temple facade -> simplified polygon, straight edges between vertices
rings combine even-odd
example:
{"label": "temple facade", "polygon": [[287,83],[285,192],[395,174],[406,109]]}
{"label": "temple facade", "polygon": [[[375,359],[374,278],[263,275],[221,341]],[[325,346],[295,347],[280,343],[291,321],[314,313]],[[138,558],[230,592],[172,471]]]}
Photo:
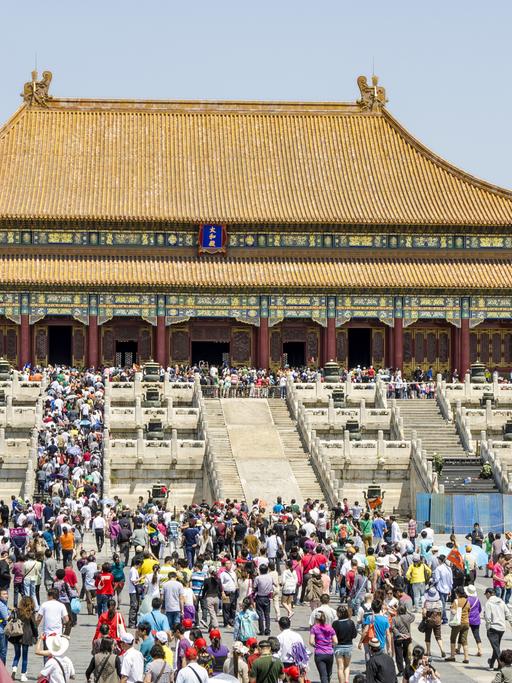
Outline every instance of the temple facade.
{"label": "temple facade", "polygon": [[412,137],[388,112],[384,88],[359,77],[359,100],[350,103],[200,102],[63,99],[50,94],[50,72],[25,84],[22,105],[0,131],[0,353],[14,364],[72,363],[78,365],[128,364],[154,358],[164,365],[207,361],[275,367],[284,363],[320,365],[333,358],[346,368],[357,365],[394,366],[408,373],[417,365],[464,372],[475,359],[503,372],[512,369],[512,193],[475,178],[444,161]]}

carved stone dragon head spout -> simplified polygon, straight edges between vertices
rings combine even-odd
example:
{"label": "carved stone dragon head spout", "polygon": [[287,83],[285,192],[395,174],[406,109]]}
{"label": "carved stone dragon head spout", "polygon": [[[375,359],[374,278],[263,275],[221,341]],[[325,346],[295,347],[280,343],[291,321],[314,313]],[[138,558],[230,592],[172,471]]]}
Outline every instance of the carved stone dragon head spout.
{"label": "carved stone dragon head spout", "polygon": [[357,83],[360,90],[361,96],[357,103],[364,111],[377,111],[383,108],[387,102],[385,88],[378,85],[378,77],[374,75],[372,77],[372,86],[368,85],[366,76],[360,75],[357,80]]}
{"label": "carved stone dragon head spout", "polygon": [[42,75],[42,79],[38,81],[38,75],[37,71],[32,71],[32,80],[26,83],[25,84],[21,95],[23,99],[29,106],[35,104],[41,106],[47,106],[48,101],[52,99],[48,92],[52,77],[52,73],[49,71],[44,71]]}

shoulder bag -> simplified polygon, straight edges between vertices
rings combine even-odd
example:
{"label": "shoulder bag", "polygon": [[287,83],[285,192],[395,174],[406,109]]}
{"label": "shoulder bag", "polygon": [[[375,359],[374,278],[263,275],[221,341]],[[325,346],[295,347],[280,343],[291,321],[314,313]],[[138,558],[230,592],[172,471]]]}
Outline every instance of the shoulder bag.
{"label": "shoulder bag", "polygon": [[12,639],[20,637],[23,635],[23,622],[18,618],[16,610],[12,614],[7,622],[4,628],[4,634],[8,639]]}

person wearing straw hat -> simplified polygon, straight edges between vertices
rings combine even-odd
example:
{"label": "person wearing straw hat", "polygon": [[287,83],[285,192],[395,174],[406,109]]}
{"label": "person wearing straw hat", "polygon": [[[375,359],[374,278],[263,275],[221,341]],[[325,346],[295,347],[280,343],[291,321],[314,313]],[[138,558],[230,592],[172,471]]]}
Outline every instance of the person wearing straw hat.
{"label": "person wearing straw hat", "polygon": [[378,638],[372,638],[369,642],[370,657],[366,664],[366,668],[368,681],[375,683],[397,683],[397,678],[396,673],[395,664],[392,658],[382,650],[381,643]]}
{"label": "person wearing straw hat", "polygon": [[65,655],[69,647],[70,642],[68,637],[60,634],[51,634],[47,636],[45,642],[41,637],[37,642],[35,650],[35,654],[47,658],[39,676],[48,678],[48,683],[67,683],[70,679],[75,678],[75,670],[71,659]]}

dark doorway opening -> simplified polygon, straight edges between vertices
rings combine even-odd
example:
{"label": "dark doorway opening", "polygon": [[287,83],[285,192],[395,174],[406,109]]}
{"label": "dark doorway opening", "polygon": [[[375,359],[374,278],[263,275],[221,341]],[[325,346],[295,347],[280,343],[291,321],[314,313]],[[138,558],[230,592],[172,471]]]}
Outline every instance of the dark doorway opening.
{"label": "dark doorway opening", "polygon": [[138,345],[136,341],[128,341],[124,342],[116,341],[115,363],[116,367],[130,367],[137,362],[137,351]]}
{"label": "dark doorway opening", "polygon": [[285,342],[283,345],[283,364],[288,365],[291,367],[298,367],[305,366],[306,362],[305,353],[305,342]]}
{"label": "dark doorway opening", "polygon": [[68,325],[64,326],[48,326],[48,359],[50,364],[54,365],[59,364],[68,365],[72,365],[72,326]]}
{"label": "dark doorway opening", "polygon": [[367,328],[356,328],[348,330],[348,353],[349,370],[359,365],[362,367],[371,365],[371,329]]}
{"label": "dark doorway opening", "polygon": [[221,366],[225,360],[229,362],[230,343],[226,342],[216,342],[192,341],[192,364],[198,364],[201,362],[205,362],[211,365]]}

